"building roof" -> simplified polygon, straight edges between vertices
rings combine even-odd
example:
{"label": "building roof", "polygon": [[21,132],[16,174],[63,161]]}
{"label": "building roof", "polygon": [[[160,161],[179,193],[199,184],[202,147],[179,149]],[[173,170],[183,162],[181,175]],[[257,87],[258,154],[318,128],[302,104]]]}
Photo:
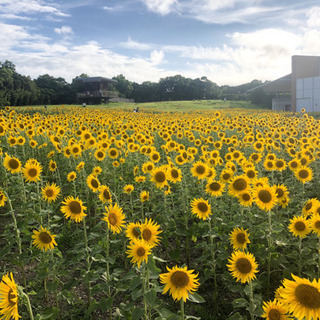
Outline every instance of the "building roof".
{"label": "building roof", "polygon": [[98,76],[96,77],[79,78],[74,79],[76,80],[74,81],[82,81],[83,83],[98,82],[112,82],[116,84],[117,82],[117,80],[107,78]]}
{"label": "building roof", "polygon": [[259,88],[260,88],[267,92],[290,92],[291,90],[291,81],[292,75],[291,73],[287,75],[272,81],[258,86],[254,88],[248,90],[247,92],[251,92]]}

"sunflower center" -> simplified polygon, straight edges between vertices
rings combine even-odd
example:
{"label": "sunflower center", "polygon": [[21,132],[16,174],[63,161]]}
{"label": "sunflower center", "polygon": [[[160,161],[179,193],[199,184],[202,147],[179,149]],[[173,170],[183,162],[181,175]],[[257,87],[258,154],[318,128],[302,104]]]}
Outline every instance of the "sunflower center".
{"label": "sunflower center", "polygon": [[276,161],[276,165],[279,169],[280,168],[284,166],[284,162],[279,160],[280,161]]}
{"label": "sunflower center", "polygon": [[252,179],[253,178],[255,177],[255,172],[253,170],[249,170],[247,173],[247,176]]}
{"label": "sunflower center", "polygon": [[8,163],[10,168],[13,169],[17,169],[19,166],[19,162],[15,159],[10,159]]}
{"label": "sunflower center", "polygon": [[38,170],[35,168],[31,168],[28,172],[29,176],[32,177],[36,177],[38,173]]}
{"label": "sunflower center", "polygon": [[139,228],[136,227],[132,229],[132,233],[135,238],[138,238],[140,234],[139,232]]}
{"label": "sunflower center", "polygon": [[108,200],[110,199],[110,194],[108,190],[106,188],[103,193],[104,198]]}
{"label": "sunflower center", "polygon": [[281,318],[281,313],[276,309],[271,309],[268,314],[269,319],[272,320],[280,320]]}
{"label": "sunflower center", "polygon": [[309,176],[309,172],[307,170],[303,169],[299,171],[299,176],[301,179],[305,179]]}
{"label": "sunflower center", "polygon": [[223,173],[223,179],[225,180],[229,180],[230,178],[230,174],[229,173],[225,173],[224,175]]}
{"label": "sunflower center", "polygon": [[213,191],[219,191],[221,187],[219,183],[215,182],[214,182],[210,184],[210,189]]}
{"label": "sunflower center", "polygon": [[320,221],[318,221],[320,220],[316,221],[314,225],[316,227],[314,228],[320,229]]}
{"label": "sunflower center", "polygon": [[162,172],[157,172],[155,175],[155,180],[160,183],[164,182],[166,179],[165,174]]}
{"label": "sunflower center", "polygon": [[260,157],[256,154],[254,154],[253,153],[252,158],[254,161],[258,160],[258,157]]}
{"label": "sunflower center", "polygon": [[244,233],[238,233],[236,237],[238,243],[243,244],[246,242],[246,237]]}
{"label": "sunflower center", "polygon": [[178,178],[179,176],[179,174],[177,170],[176,169],[172,169],[171,172],[172,177],[174,178]]}
{"label": "sunflower center", "polygon": [[282,189],[280,188],[279,187],[276,191],[278,199],[279,198],[280,198],[284,196],[284,193]]}
{"label": "sunflower center", "polygon": [[246,189],[247,187],[247,183],[243,178],[239,178],[234,181],[233,186],[236,191],[242,191]]}
{"label": "sunflower center", "polygon": [[298,231],[304,231],[306,228],[306,226],[304,222],[303,221],[299,221],[295,223],[295,229]]}
{"label": "sunflower center", "polygon": [[269,191],[265,190],[261,190],[260,192],[259,190],[258,196],[259,200],[264,203],[268,203],[271,202],[272,198],[271,193]]}
{"label": "sunflower center", "polygon": [[92,187],[96,189],[100,186],[99,185],[96,179],[92,179],[91,182]]}
{"label": "sunflower center", "polygon": [[197,206],[200,211],[203,212],[207,212],[208,210],[208,205],[206,203],[202,202],[199,202]]}
{"label": "sunflower center", "polygon": [[118,220],[117,215],[114,213],[110,213],[108,217],[108,220],[110,224],[114,226],[115,225],[117,224]]}
{"label": "sunflower center", "polygon": [[308,212],[312,207],[312,202],[310,202],[306,204],[305,208]]}
{"label": "sunflower center", "polygon": [[42,232],[39,234],[39,238],[42,243],[47,244],[51,243],[52,241],[52,237],[46,232]]}
{"label": "sunflower center", "polygon": [[79,148],[75,147],[74,149],[73,147],[73,152],[76,153],[80,152],[79,151]]}
{"label": "sunflower center", "polygon": [[149,241],[150,240],[152,236],[152,232],[148,229],[144,229],[142,233],[142,236],[145,241]]}
{"label": "sunflower center", "polygon": [[196,172],[199,174],[204,174],[205,170],[204,166],[200,165],[196,167]]}
{"label": "sunflower center", "polygon": [[244,193],[242,196],[242,199],[245,201],[249,201],[251,198],[249,194],[248,193]]}
{"label": "sunflower center", "polygon": [[54,191],[51,189],[47,189],[45,192],[46,196],[48,197],[52,197],[54,195]]}
{"label": "sunflower center", "polygon": [[8,293],[8,298],[10,306],[12,306],[16,305],[17,301],[17,296],[13,291],[11,288]]}
{"label": "sunflower center", "polygon": [[186,272],[180,271],[176,271],[172,274],[171,279],[171,281],[173,285],[179,288],[183,288],[188,285],[189,281],[189,277]]}
{"label": "sunflower center", "polygon": [[111,150],[110,153],[111,156],[116,156],[116,151],[115,150]]}
{"label": "sunflower center", "polygon": [[80,214],[81,212],[81,206],[79,202],[77,201],[71,201],[69,205],[69,208],[73,215],[74,214]]}
{"label": "sunflower center", "polygon": [[152,157],[153,160],[158,160],[159,158],[158,154],[153,154]]}
{"label": "sunflower center", "polygon": [[146,252],[145,248],[141,247],[140,246],[137,250],[137,252],[136,252],[139,257],[143,257],[144,256]]}
{"label": "sunflower center", "polygon": [[314,287],[310,285],[306,284],[300,284],[296,287],[295,291],[295,295],[300,304],[301,304],[305,307],[312,309],[316,309],[320,307],[320,294],[318,290]]}
{"label": "sunflower center", "polygon": [[236,262],[236,267],[239,272],[243,274],[247,274],[248,273],[252,270],[252,266],[250,262],[247,258],[239,258]]}
{"label": "sunflower center", "polygon": [[103,158],[104,154],[102,152],[98,152],[97,154],[98,158]]}

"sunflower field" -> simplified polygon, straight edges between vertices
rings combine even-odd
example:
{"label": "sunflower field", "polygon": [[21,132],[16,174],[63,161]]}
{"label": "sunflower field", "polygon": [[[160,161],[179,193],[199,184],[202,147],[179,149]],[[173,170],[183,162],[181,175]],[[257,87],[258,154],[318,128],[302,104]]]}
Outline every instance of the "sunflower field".
{"label": "sunflower field", "polygon": [[227,109],[181,113],[149,112],[132,113],[125,110],[54,106],[46,108],[5,108],[0,115],[0,319],[120,319],[167,320],[184,319],[251,320],[320,319],[320,121],[305,113],[277,113],[259,110]]}

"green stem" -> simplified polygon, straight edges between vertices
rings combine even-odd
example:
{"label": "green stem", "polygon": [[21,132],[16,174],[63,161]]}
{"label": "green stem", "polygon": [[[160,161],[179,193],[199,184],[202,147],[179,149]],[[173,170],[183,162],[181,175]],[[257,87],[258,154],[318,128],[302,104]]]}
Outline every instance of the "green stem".
{"label": "green stem", "polygon": [[33,312],[32,309],[29,297],[26,293],[23,292],[23,296],[25,297],[26,301],[26,305],[29,313],[30,319],[30,320],[34,320]]}
{"label": "green stem", "polygon": [[148,314],[148,308],[146,299],[146,295],[147,279],[147,268],[146,264],[144,264],[143,271],[143,295],[144,311],[144,316],[145,320],[147,320],[149,319]]}
{"label": "green stem", "polygon": [[19,174],[22,186],[23,196],[23,202],[25,203],[27,202],[26,193],[24,182],[24,181],[21,171]]}
{"label": "green stem", "polygon": [[250,314],[251,320],[254,320],[254,305],[253,294],[253,290],[252,281],[249,281],[250,297]]}
{"label": "green stem", "polygon": [[[84,235],[85,244],[86,258],[87,268],[88,274],[90,271],[90,254],[88,244],[88,239],[87,235],[86,226],[85,218],[82,219],[83,223]],[[88,281],[88,304],[90,307],[91,299],[91,292],[90,281]]]}
{"label": "green stem", "polygon": [[270,293],[271,279],[271,255],[272,237],[272,229],[271,214],[270,209],[267,214],[268,216],[268,251],[267,270],[267,297],[269,298]]}
{"label": "green stem", "polygon": [[185,319],[184,306],[184,301],[182,297],[180,300],[180,304],[181,316],[181,320],[184,320]]}
{"label": "green stem", "polygon": [[302,262],[302,237],[299,237],[299,259],[298,270],[298,274],[299,278],[301,276]]}

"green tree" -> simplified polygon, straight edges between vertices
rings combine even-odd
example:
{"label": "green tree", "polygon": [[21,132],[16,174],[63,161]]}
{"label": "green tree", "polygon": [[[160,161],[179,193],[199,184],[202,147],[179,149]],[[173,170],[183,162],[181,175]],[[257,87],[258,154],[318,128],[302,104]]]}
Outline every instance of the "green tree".
{"label": "green tree", "polygon": [[130,98],[132,97],[133,87],[133,83],[128,80],[121,74],[112,78],[112,79],[117,81],[117,83],[118,84],[114,85],[115,89],[119,92],[119,96],[121,97]]}

